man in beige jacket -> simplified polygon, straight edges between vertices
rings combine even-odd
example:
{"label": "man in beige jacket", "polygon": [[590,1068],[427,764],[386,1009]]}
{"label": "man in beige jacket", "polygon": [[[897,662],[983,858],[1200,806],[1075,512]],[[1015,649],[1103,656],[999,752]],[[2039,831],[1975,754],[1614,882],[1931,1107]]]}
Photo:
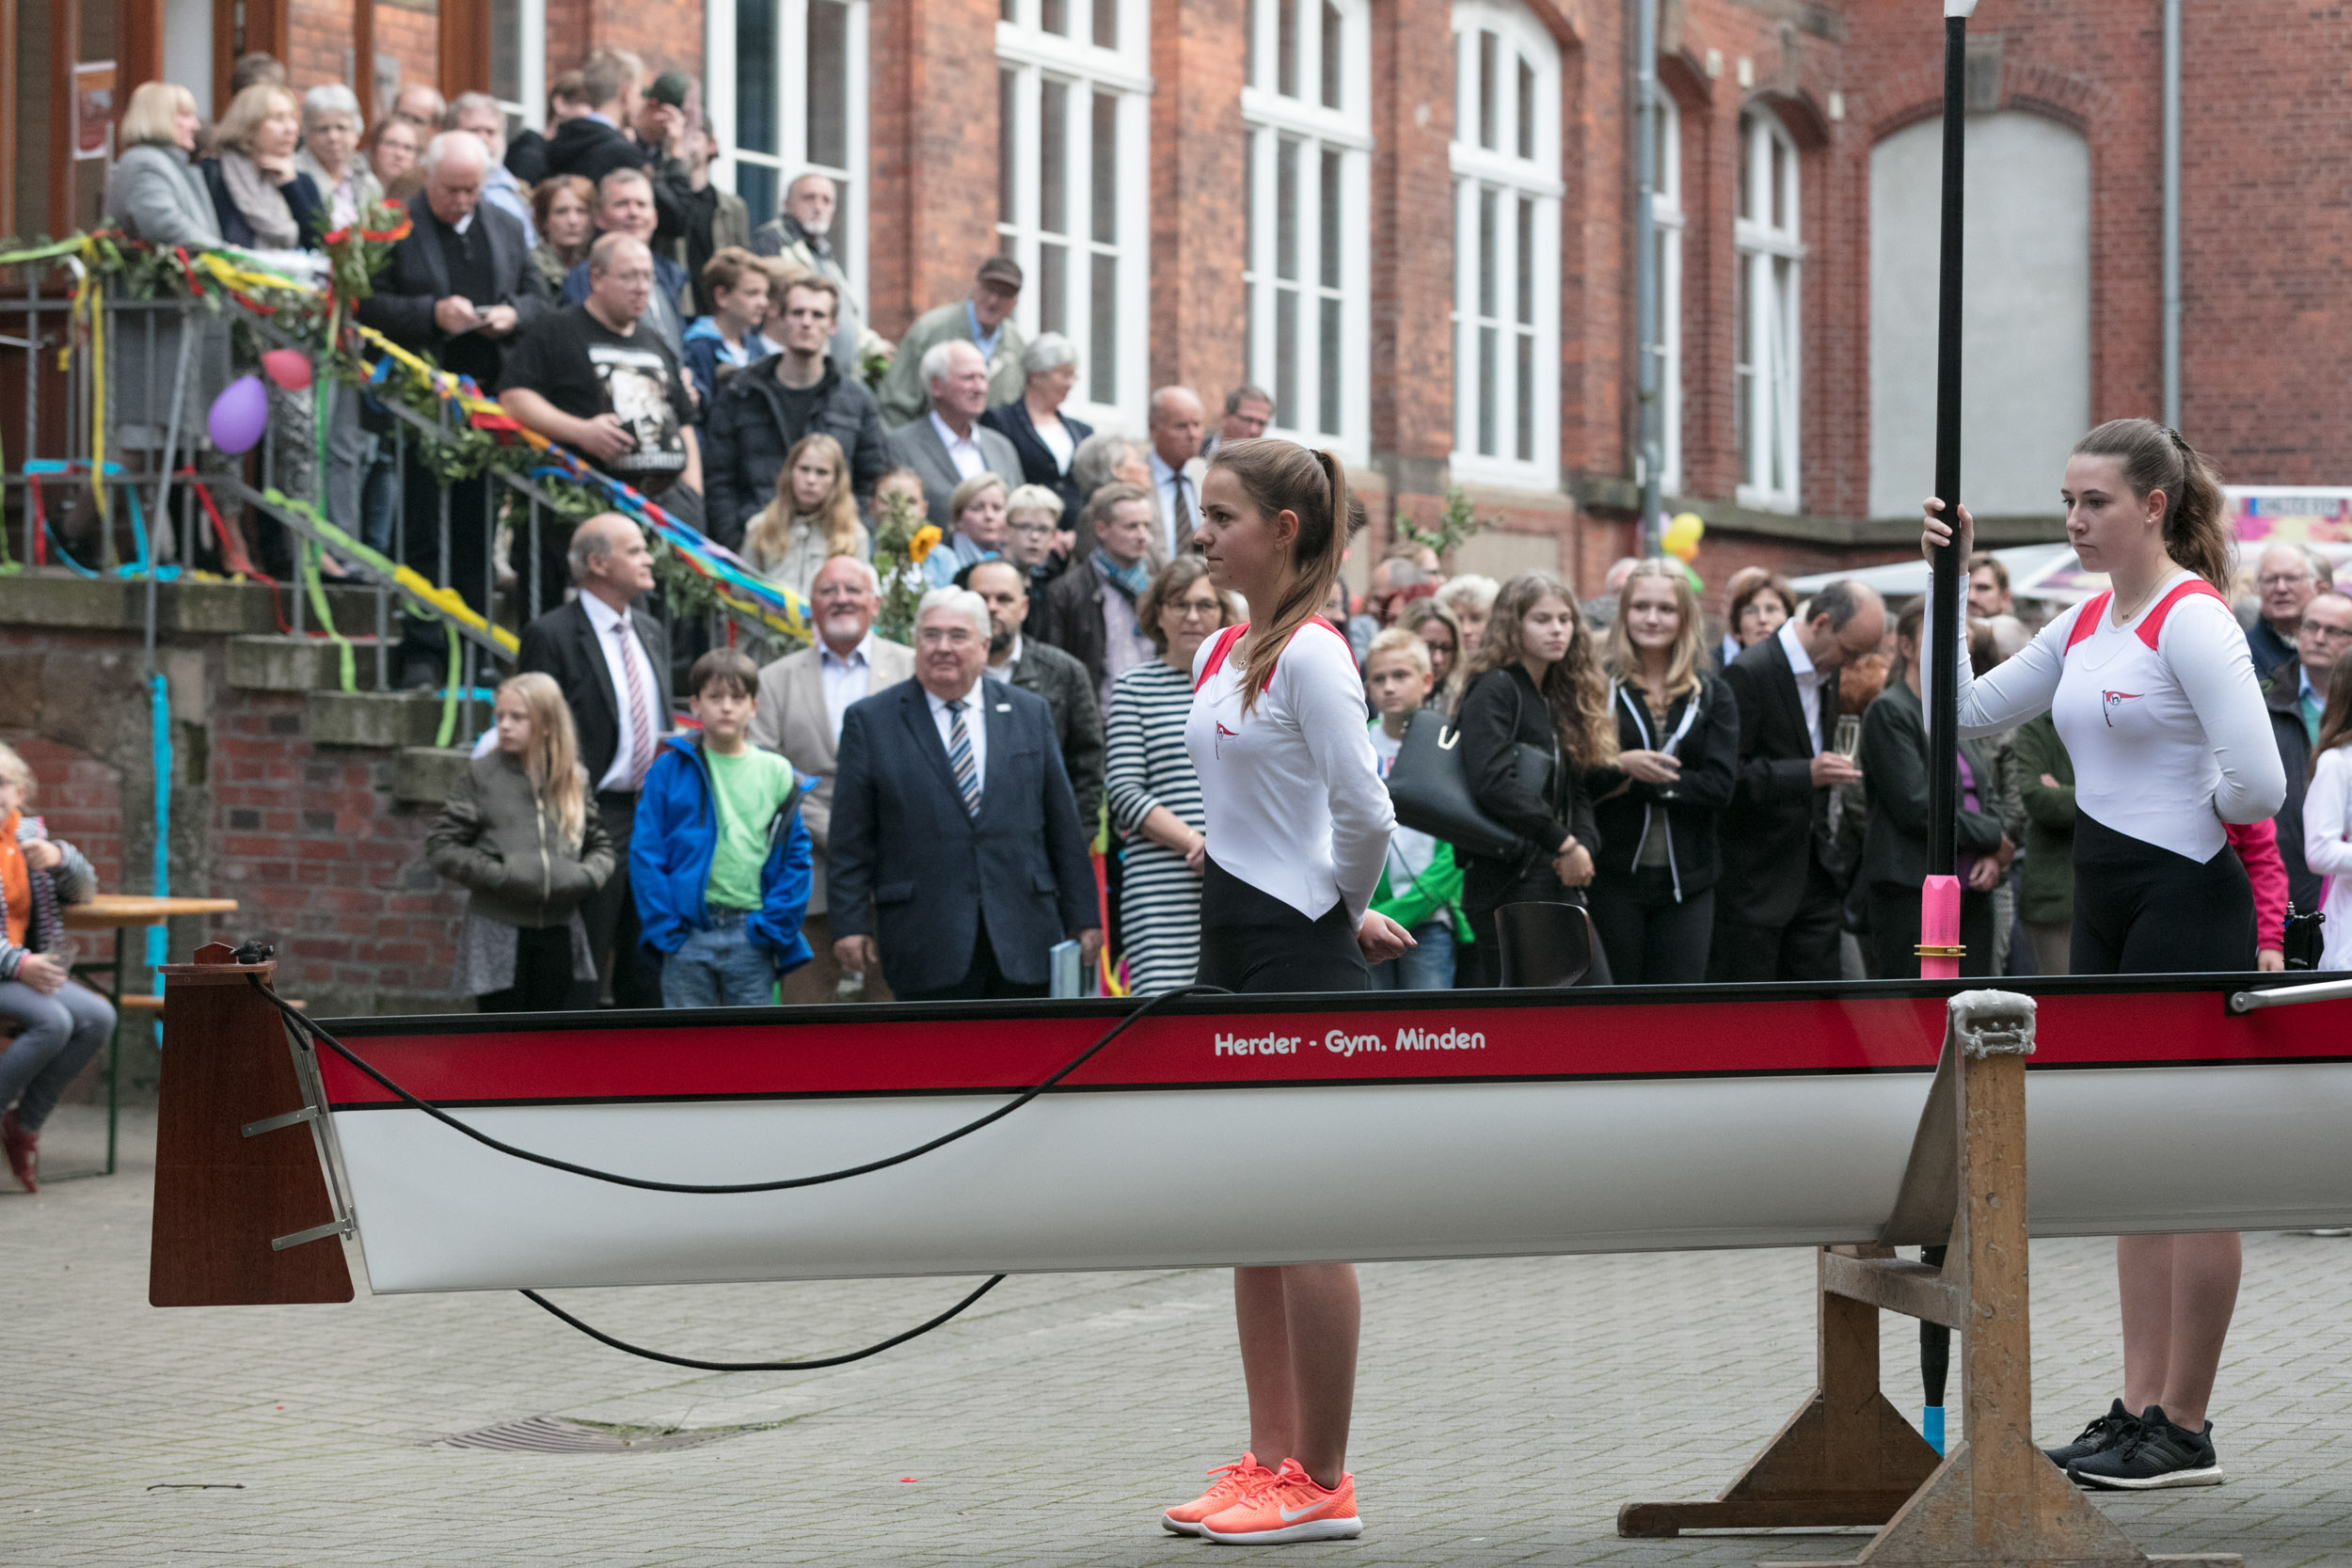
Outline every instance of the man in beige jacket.
{"label": "man in beige jacket", "polygon": [[809,597],[817,641],[766,666],[761,672],[751,742],[786,757],[799,770],[818,780],[799,808],[814,847],[812,888],[803,929],[816,957],[784,976],[782,995],[785,1003],[828,1003],[839,1000],[890,1001],[890,993],[880,972],[848,977],[836,963],[826,901],[826,863],[837,750],[844,712],[850,705],[910,678],[914,675],[914,650],[873,635],[872,625],[881,606],[879,581],[870,564],[845,555],[823,562],[812,582]]}

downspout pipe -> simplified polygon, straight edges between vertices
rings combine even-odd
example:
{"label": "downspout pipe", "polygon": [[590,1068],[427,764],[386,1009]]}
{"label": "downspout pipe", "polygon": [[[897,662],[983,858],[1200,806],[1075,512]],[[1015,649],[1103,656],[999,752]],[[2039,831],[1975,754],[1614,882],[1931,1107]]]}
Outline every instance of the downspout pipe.
{"label": "downspout pipe", "polygon": [[2181,175],[2182,85],[2182,0],[2163,0],[2162,242],[2162,377],[2163,422],[2178,431],[2182,421],[2182,298],[2181,269],[2182,185]]}
{"label": "downspout pipe", "polygon": [[1655,208],[1657,181],[1659,0],[1634,0],[1637,14],[1635,51],[1636,135],[1635,167],[1637,185],[1634,226],[1638,383],[1638,460],[1641,494],[1637,550],[1644,557],[1663,553],[1660,516],[1662,507],[1662,421],[1660,334],[1660,278],[1658,275]]}

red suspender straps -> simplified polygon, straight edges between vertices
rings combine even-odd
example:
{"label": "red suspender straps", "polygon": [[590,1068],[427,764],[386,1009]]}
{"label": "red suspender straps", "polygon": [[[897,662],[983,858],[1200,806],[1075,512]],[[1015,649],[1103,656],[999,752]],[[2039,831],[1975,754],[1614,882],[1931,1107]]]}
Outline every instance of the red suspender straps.
{"label": "red suspender straps", "polygon": [[2074,646],[2094,633],[2106,612],[2112,597],[2111,592],[2103,591],[2083,603],[2071,628],[2063,653],[2070,654]]}
{"label": "red suspender straps", "polygon": [[2153,652],[2156,647],[2164,620],[2171,609],[2185,599],[2200,595],[2210,597],[2228,605],[2218,591],[2201,578],[2193,577],[2167,594],[2141,621],[2136,629],[2138,636]]}
{"label": "red suspender straps", "polygon": [[[1248,630],[1248,623],[1221,630],[1212,646],[1209,657],[1195,686],[1196,691],[1220,670],[1233,646]],[[1311,618],[1304,625],[1319,625],[1345,641],[1345,636],[1327,619],[1319,615]],[[1270,670],[1264,686],[1269,687],[1273,673]]]}
{"label": "red suspender straps", "polygon": [[[2227,603],[2212,585],[2201,578],[2191,578],[2164,595],[2142,618],[2134,630],[2148,648],[2156,650],[2165,619],[2171,609],[2185,599],[2201,595]],[[2084,603],[2069,633],[2065,651],[2070,653],[2073,647],[2095,632],[2107,611],[2113,594],[2104,591]]]}

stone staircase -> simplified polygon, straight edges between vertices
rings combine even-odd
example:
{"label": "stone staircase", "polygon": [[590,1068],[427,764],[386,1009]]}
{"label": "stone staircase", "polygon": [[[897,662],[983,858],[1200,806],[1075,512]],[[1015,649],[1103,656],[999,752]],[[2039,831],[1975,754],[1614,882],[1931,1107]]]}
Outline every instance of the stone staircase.
{"label": "stone staircase", "polygon": [[[405,805],[434,805],[445,799],[451,780],[469,754],[462,748],[435,748],[444,709],[440,696],[421,691],[342,690],[339,652],[332,640],[269,633],[232,636],[226,642],[227,684],[234,689],[306,693],[305,729],[313,745],[396,751],[392,797]],[[363,688],[373,673],[375,638],[349,638]],[[486,710],[479,703],[472,707],[472,723],[487,723]]]}

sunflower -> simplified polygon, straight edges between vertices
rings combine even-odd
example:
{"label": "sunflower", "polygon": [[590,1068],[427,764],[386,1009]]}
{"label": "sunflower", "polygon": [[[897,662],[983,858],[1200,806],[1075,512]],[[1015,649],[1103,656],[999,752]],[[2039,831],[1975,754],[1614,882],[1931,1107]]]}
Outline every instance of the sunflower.
{"label": "sunflower", "polygon": [[907,547],[908,559],[914,564],[920,565],[931,550],[941,543],[943,536],[942,531],[936,525],[926,525],[915,532],[909,541]]}

